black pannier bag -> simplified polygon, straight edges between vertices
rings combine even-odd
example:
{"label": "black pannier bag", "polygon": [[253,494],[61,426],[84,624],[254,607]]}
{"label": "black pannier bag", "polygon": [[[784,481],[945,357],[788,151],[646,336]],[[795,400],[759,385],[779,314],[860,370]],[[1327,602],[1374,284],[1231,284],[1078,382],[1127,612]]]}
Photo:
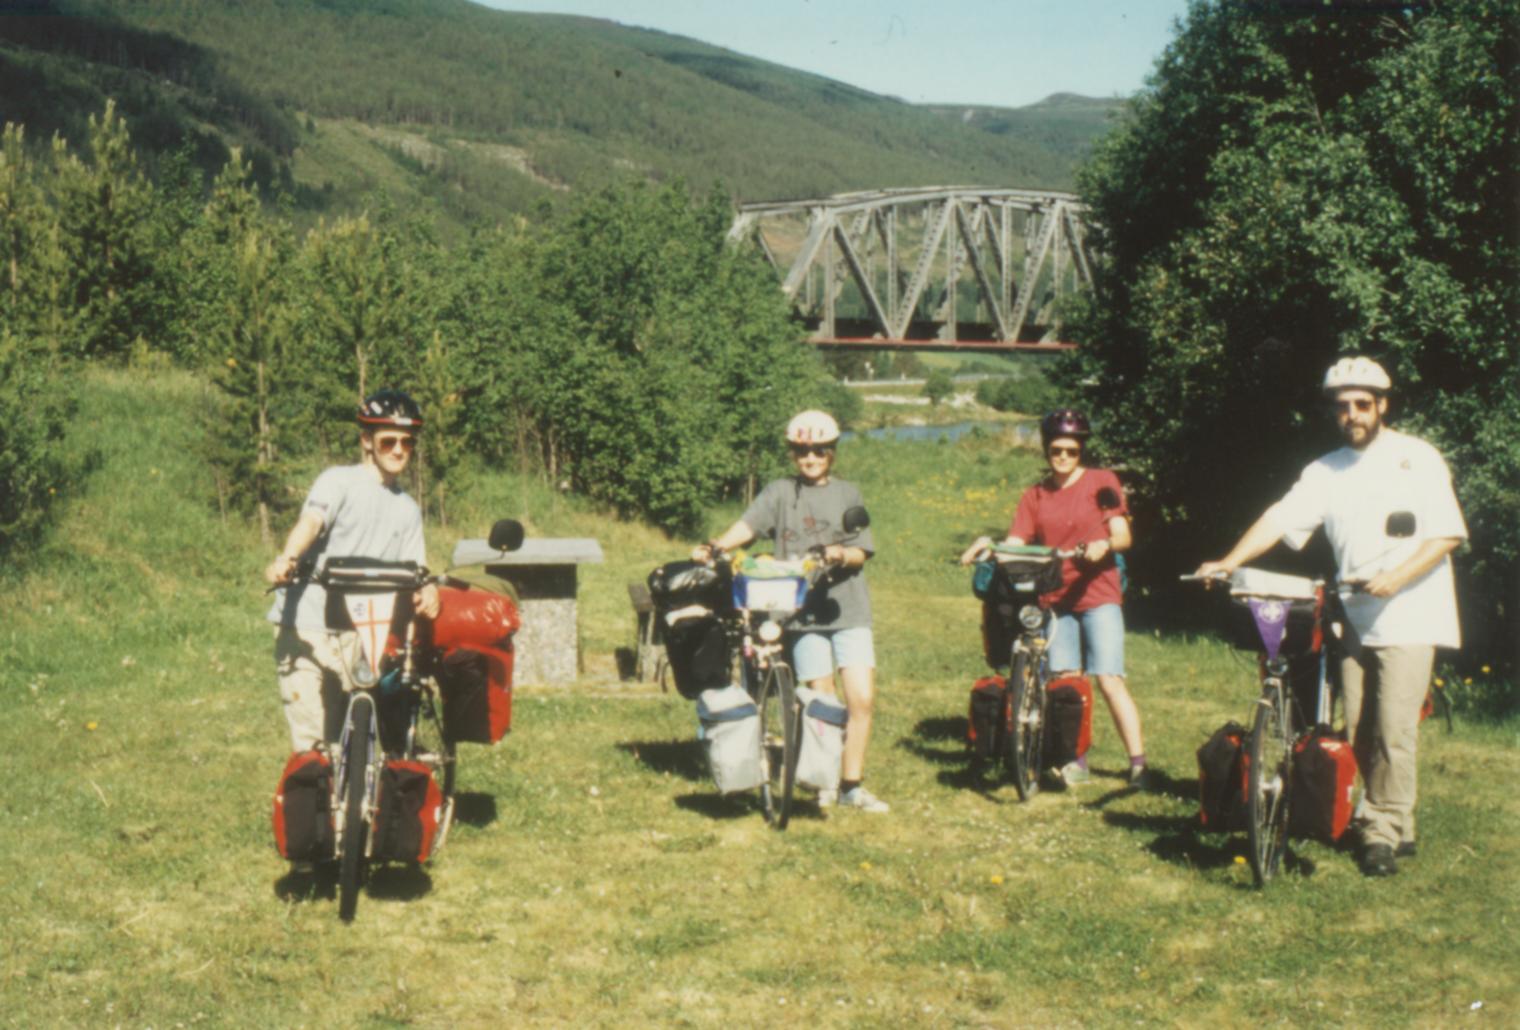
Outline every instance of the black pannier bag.
{"label": "black pannier bag", "polygon": [[499,741],[510,728],[512,709],[511,681],[514,653],[493,648],[461,645],[447,654],[437,672],[442,703],[442,717],[445,735],[454,742],[493,744]]}
{"label": "black pannier bag", "polygon": [[647,582],[652,601],[658,611],[666,612],[696,605],[715,611],[726,611],[732,607],[732,576],[730,568],[722,563],[708,564],[692,561],[677,561],[664,564],[650,573]]}
{"label": "black pannier bag", "polygon": [[371,856],[376,859],[424,863],[430,856],[438,828],[442,821],[443,801],[441,792],[429,766],[420,762],[390,759],[381,770]]}
{"label": "black pannier bag", "polygon": [[1046,704],[1042,762],[1043,768],[1060,768],[1084,756],[1090,747],[1093,698],[1091,683],[1084,676],[1068,676],[1053,680],[1046,687]]}
{"label": "black pannier bag", "polygon": [[999,758],[1007,728],[1008,711],[1006,699],[1006,680],[999,675],[978,679],[970,692],[967,735],[973,773],[980,774],[992,771]]}
{"label": "black pannier bag", "polygon": [[331,807],[331,766],[326,754],[316,749],[291,754],[283,773],[273,804],[273,827],[277,847],[282,857],[292,861],[322,861],[332,858],[334,853],[334,831]]}
{"label": "black pannier bag", "polygon": [[705,690],[724,687],[730,684],[730,650],[726,631],[722,621],[710,614],[678,620],[674,625],[667,624],[664,631],[667,664],[675,681],[677,691],[687,700],[695,700]]}
{"label": "black pannier bag", "polygon": [[1244,748],[1247,732],[1238,722],[1230,721],[1220,728],[1197,751],[1200,792],[1200,822],[1203,829],[1212,833],[1244,829],[1247,817],[1246,806],[1248,769],[1248,760]]}

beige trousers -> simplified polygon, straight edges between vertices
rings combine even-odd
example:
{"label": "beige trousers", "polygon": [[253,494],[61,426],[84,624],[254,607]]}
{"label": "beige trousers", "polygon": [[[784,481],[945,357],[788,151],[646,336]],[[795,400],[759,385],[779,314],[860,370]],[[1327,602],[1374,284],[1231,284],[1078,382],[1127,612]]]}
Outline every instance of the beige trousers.
{"label": "beige trousers", "polygon": [[278,626],[275,631],[275,651],[277,678],[285,716],[290,730],[292,751],[308,750],[318,743],[337,740],[341,730],[346,694],[353,689],[349,660],[357,654],[358,638],[354,631],[332,632],[313,632]]}
{"label": "beige trousers", "polygon": [[1384,844],[1392,846],[1415,839],[1415,807],[1417,791],[1416,758],[1420,710],[1430,687],[1435,648],[1428,646],[1363,647],[1358,654],[1342,659],[1341,668],[1346,722],[1364,784],[1364,795],[1353,818],[1365,845]]}

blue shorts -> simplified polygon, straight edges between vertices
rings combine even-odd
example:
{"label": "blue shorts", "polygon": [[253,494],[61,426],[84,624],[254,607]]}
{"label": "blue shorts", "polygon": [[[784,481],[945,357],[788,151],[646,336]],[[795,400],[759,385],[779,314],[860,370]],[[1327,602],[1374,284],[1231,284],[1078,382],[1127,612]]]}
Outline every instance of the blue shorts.
{"label": "blue shorts", "polygon": [[798,682],[805,682],[832,677],[836,668],[858,667],[875,668],[873,633],[871,627],[856,627],[836,630],[809,632],[796,637],[792,644],[792,659]]}
{"label": "blue shorts", "polygon": [[1051,672],[1083,671],[1090,675],[1124,676],[1124,623],[1121,605],[1106,604],[1080,613],[1056,613],[1054,637],[1047,655]]}

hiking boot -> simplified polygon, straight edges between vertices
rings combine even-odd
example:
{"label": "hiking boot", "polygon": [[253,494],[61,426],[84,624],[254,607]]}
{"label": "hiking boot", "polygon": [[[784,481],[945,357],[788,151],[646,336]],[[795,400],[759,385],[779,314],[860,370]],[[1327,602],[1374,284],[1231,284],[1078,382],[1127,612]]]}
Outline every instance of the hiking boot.
{"label": "hiking boot", "polygon": [[1393,853],[1397,859],[1411,859],[1416,857],[1418,852],[1416,840],[1406,840],[1400,842]]}
{"label": "hiking boot", "polygon": [[856,786],[839,797],[840,806],[848,807],[871,813],[885,813],[889,811],[889,805],[875,796],[862,786]]}
{"label": "hiking boot", "polygon": [[1396,874],[1397,866],[1393,847],[1386,844],[1372,844],[1365,849],[1360,862],[1360,868],[1364,875],[1371,877],[1388,877]]}
{"label": "hiking boot", "polygon": [[832,808],[837,804],[839,793],[837,789],[824,789],[817,792],[817,804],[820,809]]}
{"label": "hiking boot", "polygon": [[1148,789],[1150,780],[1147,767],[1143,765],[1131,767],[1128,774],[1128,782],[1131,787],[1143,791]]}
{"label": "hiking boot", "polygon": [[1091,774],[1087,767],[1076,760],[1061,767],[1059,774],[1061,781],[1068,787],[1090,782]]}

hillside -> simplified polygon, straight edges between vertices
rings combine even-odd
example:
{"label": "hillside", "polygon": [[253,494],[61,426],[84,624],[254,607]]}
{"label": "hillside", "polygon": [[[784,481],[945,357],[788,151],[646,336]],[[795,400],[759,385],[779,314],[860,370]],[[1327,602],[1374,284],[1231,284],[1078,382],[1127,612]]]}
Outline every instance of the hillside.
{"label": "hillside", "polygon": [[979,105],[925,105],[925,109],[986,133],[1037,145],[1076,162],[1083,158],[1094,141],[1109,129],[1126,104],[1122,99],[1091,97],[1057,92],[1034,104],[1016,108],[995,107]]}
{"label": "hillside", "polygon": [[741,199],[815,195],[866,187],[962,182],[1069,187],[1085,121],[1038,106],[1009,112],[981,108],[969,121],[673,35],[587,18],[498,12],[461,0],[252,0],[234,5],[204,0],[8,0],[0,8],[0,76],[7,120],[25,121],[35,142],[57,130],[77,141],[86,118],[114,95],[151,161],[188,136],[202,166],[217,166],[231,144],[252,153],[261,182],[279,184],[301,210],[313,214],[349,207],[377,188],[407,207],[422,203],[456,225],[522,211],[631,174],[660,180],[679,175],[700,188],[716,182]]}

